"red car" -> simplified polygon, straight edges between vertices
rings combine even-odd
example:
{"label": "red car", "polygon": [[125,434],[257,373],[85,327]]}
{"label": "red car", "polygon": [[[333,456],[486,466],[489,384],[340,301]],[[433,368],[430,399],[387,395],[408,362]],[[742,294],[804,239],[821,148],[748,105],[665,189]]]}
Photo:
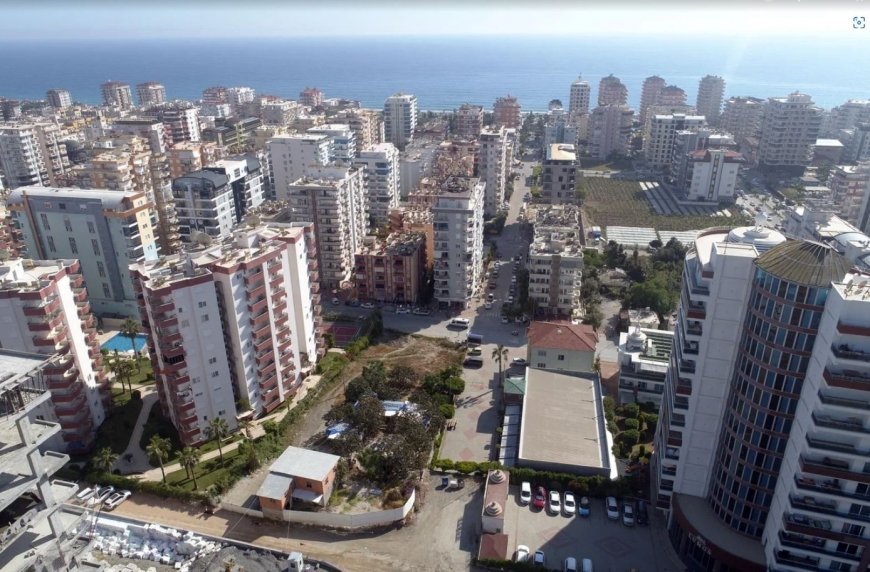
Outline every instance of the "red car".
{"label": "red car", "polygon": [[546,501],[547,493],[544,488],[539,486],[540,487],[536,487],[532,503],[535,508],[540,510],[544,509],[546,505]]}

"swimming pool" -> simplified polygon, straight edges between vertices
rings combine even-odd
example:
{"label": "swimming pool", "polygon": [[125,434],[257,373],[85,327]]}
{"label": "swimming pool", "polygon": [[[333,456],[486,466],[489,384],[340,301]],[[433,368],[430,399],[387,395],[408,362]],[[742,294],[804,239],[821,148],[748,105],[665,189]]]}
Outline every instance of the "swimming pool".
{"label": "swimming pool", "polygon": [[[101,345],[101,349],[105,349],[111,352],[117,350],[120,352],[126,352],[131,350],[131,343],[129,338],[122,334],[118,333],[108,341]],[[140,352],[145,345],[147,338],[146,334],[138,334],[135,339],[135,348],[137,352]]]}

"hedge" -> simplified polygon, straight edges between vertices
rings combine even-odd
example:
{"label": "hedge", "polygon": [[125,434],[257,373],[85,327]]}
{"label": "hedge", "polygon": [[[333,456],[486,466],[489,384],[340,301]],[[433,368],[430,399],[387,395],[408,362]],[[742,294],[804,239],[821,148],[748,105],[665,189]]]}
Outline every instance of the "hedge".
{"label": "hedge", "polygon": [[476,558],[474,561],[475,565],[479,567],[491,570],[504,571],[530,572],[540,570],[540,567],[536,567],[530,562],[517,562],[494,559]]}
{"label": "hedge", "polygon": [[91,484],[110,485],[118,489],[125,489],[134,492],[144,492],[167,498],[172,498],[187,502],[201,502],[209,500],[209,495],[202,491],[190,491],[174,486],[165,484],[161,481],[148,481],[130,478],[108,473],[89,473],[82,478]]}

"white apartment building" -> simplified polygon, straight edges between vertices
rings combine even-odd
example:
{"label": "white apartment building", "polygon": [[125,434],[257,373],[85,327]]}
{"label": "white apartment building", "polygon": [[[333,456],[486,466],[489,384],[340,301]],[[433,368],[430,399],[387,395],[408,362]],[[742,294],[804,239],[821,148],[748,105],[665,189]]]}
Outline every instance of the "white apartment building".
{"label": "white apartment building", "polygon": [[103,370],[103,359],[97,339],[96,320],[92,314],[79,262],[75,260],[36,261],[18,258],[0,262],[0,345],[4,350],[55,357],[43,370],[43,381],[51,396],[52,415],[45,415],[46,419],[56,420],[61,425],[61,440],[54,445],[68,453],[87,453],[93,445],[97,429],[105,419],[105,409],[111,405],[111,386]]}
{"label": "white apartment building", "polygon": [[760,134],[761,122],[765,103],[763,99],[752,97],[731,97],[725,103],[720,123],[722,128],[733,135],[738,142],[748,138],[755,138]]}
{"label": "white apartment building", "polygon": [[261,100],[260,105],[260,117],[265,125],[272,125],[287,128],[293,123],[300,112],[300,104],[294,101],[280,100]]}
{"label": "white apartment building", "polygon": [[857,100],[853,99],[831,109],[828,119],[825,123],[824,135],[834,137],[843,129],[852,129],[860,124],[870,122],[870,100]]}
{"label": "white apartment building", "polygon": [[725,86],[725,80],[718,76],[706,75],[700,80],[699,85],[695,108],[698,115],[703,115],[709,124],[714,126],[718,125],[721,112]]}
{"label": "white apartment building", "polygon": [[546,156],[542,163],[541,180],[541,200],[551,204],[560,204],[575,201],[576,197],[577,160],[575,146],[566,144],[553,144],[546,148]]}
{"label": "white apartment building", "polygon": [[320,134],[292,134],[272,138],[267,141],[267,150],[271,170],[270,177],[271,187],[277,200],[283,200],[287,198],[288,187],[304,175],[310,169],[328,165],[333,159],[332,139],[326,135]]}
{"label": "white apartment building", "polygon": [[456,126],[455,135],[461,138],[466,139],[476,138],[480,135],[483,128],[484,112],[483,106],[469,104],[467,103],[460,106],[456,114]]}
{"label": "white apartment building", "polygon": [[122,110],[131,110],[133,107],[133,101],[132,92],[129,84],[122,82],[109,80],[101,85],[101,93],[104,106],[115,108]]}
{"label": "white apartment building", "polygon": [[704,116],[689,116],[682,114],[674,114],[670,115],[654,115],[649,118],[650,126],[649,137],[644,140],[644,154],[648,166],[659,169],[666,169],[670,167],[673,159],[674,147],[677,132],[688,129],[704,127],[706,123]]}
{"label": "white apartment building", "polygon": [[706,149],[692,152],[690,156],[692,174],[691,183],[688,190],[688,199],[693,200],[714,202],[725,201],[730,201],[734,199],[740,166],[744,163],[743,156],[733,151],[718,149]]}
{"label": "white apartment building", "polygon": [[187,141],[198,142],[202,140],[200,125],[199,109],[186,101],[160,104],[149,108],[141,113],[145,117],[152,117],[160,121],[164,124],[165,137],[170,144],[175,144]]}
{"label": "white apartment building", "polygon": [[870,123],[861,123],[850,129],[841,130],[837,138],[844,143],[844,148],[841,157],[844,162],[861,162],[870,161]]}
{"label": "white apartment building", "polygon": [[255,98],[255,90],[249,87],[231,87],[226,89],[226,103],[232,106],[237,106],[249,103],[253,103]]}
{"label": "white apartment building", "polygon": [[678,189],[687,189],[691,183],[693,164],[691,160],[691,153],[698,150],[714,149],[736,150],[737,146],[733,138],[730,134],[705,127],[701,128],[694,127],[686,130],[677,131],[675,135],[672,161],[667,174],[669,181],[674,183]]}
{"label": "white apartment building", "polygon": [[648,111],[650,107],[659,105],[659,97],[662,90],[667,84],[665,80],[658,76],[652,76],[645,79],[642,85],[639,112],[639,119],[642,124],[645,124],[648,116]]}
{"label": "white apartment building", "polygon": [[569,119],[569,114],[560,106],[551,106],[545,119],[544,133],[543,142],[544,148],[552,144],[563,143],[573,145],[577,144],[578,136],[578,131],[577,126],[571,123]]}
{"label": "white apartment building", "polygon": [[66,148],[61,141],[62,133],[59,127],[52,123],[38,122],[40,123],[16,123],[0,125],[0,168],[7,188],[32,185],[51,186],[61,184],[70,166]]}
{"label": "white apartment building", "polygon": [[534,212],[534,238],[529,247],[528,266],[529,278],[528,293],[529,299],[533,301],[537,310],[545,312],[549,315],[571,318],[580,316],[580,291],[584,267],[582,246],[579,235],[579,209],[573,205],[560,205],[548,206],[542,205]]}
{"label": "white apartment building", "polygon": [[339,112],[330,120],[340,123],[349,125],[354,132],[356,139],[356,146],[358,150],[363,150],[379,143],[385,142],[384,122],[381,111],[372,109],[358,108],[360,109],[347,109]]}
{"label": "white apartment building", "polygon": [[391,143],[380,143],[360,152],[358,158],[354,161],[355,166],[364,168],[365,191],[368,198],[370,222],[372,227],[381,227],[387,224],[390,209],[396,208],[399,203],[400,180],[399,167],[399,150]]}
{"label": "white apartment building", "polygon": [[403,150],[413,139],[417,121],[418,108],[416,95],[398,93],[387,98],[384,104],[384,126],[386,141],[393,143],[399,150]]}
{"label": "white apartment building", "polygon": [[209,170],[199,170],[172,181],[172,193],[180,238],[185,243],[197,242],[197,240],[208,240],[201,237],[203,234],[213,240],[229,237],[238,219],[234,194],[227,175]]}
{"label": "white apartment building", "polygon": [[484,217],[492,217],[496,215],[505,199],[506,188],[511,174],[512,145],[508,135],[508,130],[503,127],[488,127],[481,131],[478,138],[479,145],[478,172],[480,179],[485,185]]}
{"label": "white apartment building", "polygon": [[7,198],[7,204],[28,256],[37,260],[81,259],[81,272],[87,285],[93,312],[100,317],[128,317],[136,314],[136,301],[131,277],[128,270],[129,264],[158,258],[160,252],[157,240],[156,223],[157,217],[152,204],[144,194],[106,190],[42,187],[21,187],[11,192]]}
{"label": "white apartment building", "polygon": [[598,98],[598,107],[614,105],[612,106],[623,106],[627,105],[627,89],[623,83],[616,77],[611,74],[601,79],[599,83]]}
{"label": "white apartment building", "polygon": [[842,165],[836,166],[831,170],[828,181],[828,185],[831,190],[831,203],[837,211],[838,215],[850,223],[861,228],[863,215],[867,208],[870,191],[870,163],[865,162],[857,165]]}
{"label": "white apartment building", "polygon": [[349,166],[354,160],[358,153],[355,134],[348,124],[325,124],[308,129],[308,134],[320,134],[328,136],[332,142],[332,157],[335,162],[342,165]]}
{"label": "white apartment building", "polygon": [[157,105],[167,102],[165,85],[151,81],[138,84],[136,87],[137,96],[140,107],[152,105]]}
{"label": "white apartment building", "polygon": [[631,139],[631,131],[634,113],[631,109],[624,105],[608,105],[596,107],[592,112],[589,121],[589,154],[596,159],[605,160],[612,154],[625,154],[629,151]]}
{"label": "white apartment building", "polygon": [[576,124],[578,118],[589,113],[590,108],[591,88],[589,82],[582,79],[582,76],[578,76],[578,78],[570,85],[568,114],[572,124]]}
{"label": "white apartment building", "polygon": [[46,98],[49,104],[55,109],[66,109],[72,105],[72,99],[69,91],[64,89],[55,88],[47,90]]}
{"label": "white apartment building", "polygon": [[288,186],[286,200],[290,207],[289,222],[313,222],[317,248],[317,257],[321,283],[325,289],[334,290],[341,288],[349,282],[354,265],[354,254],[369,231],[369,202],[365,194],[365,186],[363,168],[321,167],[308,170],[307,174]]}
{"label": "white apartment building", "polygon": [[809,164],[812,156],[812,146],[816,143],[822,120],[822,110],[814,105],[811,96],[795,92],[785,97],[769,98],[763,112],[758,153],[758,161],[761,166],[772,167],[804,167]]}
{"label": "white apartment building", "polygon": [[465,178],[451,177],[442,185],[433,208],[434,246],[434,297],[442,306],[455,306],[464,308],[480,288],[483,275],[483,219],[485,184],[476,178]]}
{"label": "white apartment building", "polygon": [[673,343],[674,333],[666,330],[660,330],[635,326],[628,332],[620,332],[618,350],[619,379],[617,404],[633,403],[652,403],[658,408],[661,404]]}
{"label": "white apartment building", "polygon": [[231,188],[235,210],[235,223],[241,223],[248,212],[262,204],[265,200],[264,178],[259,160],[254,155],[245,155],[220,159],[205,167],[204,170],[226,175]]}

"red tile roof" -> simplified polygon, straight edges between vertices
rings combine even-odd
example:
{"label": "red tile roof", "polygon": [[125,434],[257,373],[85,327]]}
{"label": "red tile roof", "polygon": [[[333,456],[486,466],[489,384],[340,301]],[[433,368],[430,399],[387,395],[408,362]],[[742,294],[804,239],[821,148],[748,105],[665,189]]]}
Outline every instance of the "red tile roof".
{"label": "red tile roof", "polygon": [[595,351],[598,340],[597,334],[592,326],[584,324],[577,325],[567,322],[544,322],[536,321],[531,323],[528,333],[528,345],[536,348],[553,349],[561,349],[577,351]]}
{"label": "red tile roof", "polygon": [[483,559],[508,560],[508,556],[507,552],[508,548],[508,536],[505,534],[482,534],[479,549],[478,558]]}

